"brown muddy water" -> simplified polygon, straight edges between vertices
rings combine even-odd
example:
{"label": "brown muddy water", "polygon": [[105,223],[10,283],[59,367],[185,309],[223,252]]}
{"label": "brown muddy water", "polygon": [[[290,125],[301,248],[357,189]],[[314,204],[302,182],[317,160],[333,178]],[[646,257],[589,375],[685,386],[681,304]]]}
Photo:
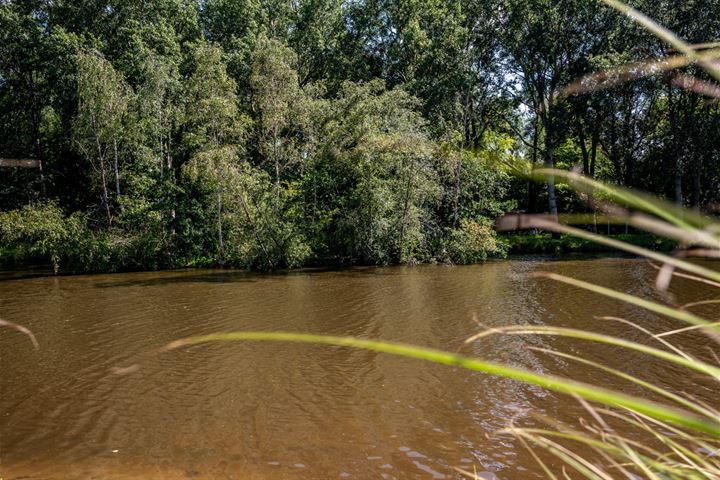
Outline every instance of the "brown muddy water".
{"label": "brown muddy water", "polygon": [[[270,343],[204,344],[163,353],[152,353],[170,341],[193,335],[240,330],[295,331],[396,341],[451,350],[541,372],[560,374],[636,393],[630,386],[597,371],[539,353],[528,346],[553,348],[604,361],[662,385],[686,385],[694,380],[685,372],[625,351],[550,338],[491,337],[465,347],[462,342],[485,325],[548,324],[590,329],[640,339],[640,332],[595,317],[609,315],[631,318],[658,332],[675,325],[670,321],[593,294],[529,276],[532,271],[545,270],[572,276],[659,301],[689,302],[711,298],[718,293],[683,279],[674,282],[670,298],[653,291],[653,268],[642,260],[612,258],[574,261],[513,260],[466,267],[426,266],[301,272],[279,275],[257,275],[227,271],[193,271],[62,277],[9,278],[0,281],[0,317],[33,330],[41,347],[36,352],[27,337],[8,329],[0,329],[0,477],[4,479],[199,479],[460,478],[454,467],[482,472],[482,478],[523,479],[544,477],[530,455],[512,438],[493,434],[511,421],[532,424],[536,415],[546,415],[574,424],[584,413],[574,400],[511,381],[448,367],[347,348]],[[689,384],[696,395],[718,402],[712,388]],[[141,369],[120,375],[115,370],[141,362]],[[712,307],[699,312],[714,318]]]}

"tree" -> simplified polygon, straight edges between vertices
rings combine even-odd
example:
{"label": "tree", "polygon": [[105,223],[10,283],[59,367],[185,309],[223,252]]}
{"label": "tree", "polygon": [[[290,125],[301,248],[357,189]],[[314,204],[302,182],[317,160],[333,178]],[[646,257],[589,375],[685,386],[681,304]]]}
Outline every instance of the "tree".
{"label": "tree", "polygon": [[314,178],[331,179],[330,183],[322,184],[320,188],[332,190],[315,192],[314,197],[328,203],[314,206],[324,211],[338,212],[330,219],[324,219],[324,235],[333,250],[337,249],[344,255],[372,263],[407,262],[424,256],[430,248],[426,234],[431,223],[432,209],[427,207],[438,195],[437,181],[432,165],[431,146],[425,130],[425,124],[417,111],[418,101],[400,89],[386,91],[380,81],[361,84],[346,83],[338,99],[328,106],[329,114],[322,123],[326,126],[319,137],[325,139],[319,147],[320,158],[315,168],[322,170],[314,174]]}
{"label": "tree", "polygon": [[[510,209],[585,212],[587,199],[549,181],[545,193],[526,178],[512,181],[497,165],[516,155],[536,165],[581,170],[587,176],[631,187],[642,187],[698,208],[720,201],[719,105],[705,100],[710,78],[695,64],[669,72],[645,61],[677,53],[623,16],[597,2],[578,0],[454,0],[370,0],[343,2],[332,0],[163,0],[72,1],[18,0],[0,2],[0,159],[32,158],[42,171],[3,170],[0,180],[0,210],[12,210],[37,202],[51,202],[70,217],[78,211],[97,242],[98,264],[134,268],[221,263],[270,269],[313,263],[342,262],[385,263],[423,261],[469,262],[503,250],[490,231],[491,219]],[[640,0],[633,2],[691,43],[701,44],[719,37],[718,0],[677,2]]]}
{"label": "tree", "polygon": [[[156,174],[157,183],[161,185],[164,191],[176,187],[176,165],[174,160],[177,155],[175,143],[183,113],[181,101],[182,87],[178,65],[171,58],[159,56],[149,51],[142,68],[142,81],[138,88],[135,109],[137,127],[135,142],[136,150],[147,158]],[[175,217],[175,207],[170,200],[169,215],[171,219]]]}
{"label": "tree", "polygon": [[[543,153],[545,166],[552,169],[555,165],[553,151],[561,143],[560,120],[562,109],[557,96],[561,87],[567,84],[583,71],[578,64],[602,49],[605,40],[606,16],[601,6],[583,1],[569,0],[558,1],[534,0],[529,2],[510,0],[503,5],[505,19],[503,46],[512,58],[514,69],[530,110],[542,128],[544,143]],[[551,215],[557,217],[558,210],[554,178],[550,176],[547,182],[548,208]]]}
{"label": "tree", "polygon": [[295,53],[277,40],[261,36],[257,43],[253,60],[250,80],[251,96],[251,110],[255,117],[257,151],[260,161],[274,178],[276,196],[279,200],[282,186],[281,182],[288,169],[301,167],[308,153],[305,143],[308,139],[307,130],[309,100],[299,85],[297,73],[293,66],[298,62]]}
{"label": "tree", "polygon": [[111,204],[108,188],[109,177],[114,176],[115,200],[118,204],[121,195],[120,176],[120,150],[125,139],[124,128],[128,113],[128,107],[132,97],[132,92],[122,77],[98,51],[88,50],[77,53],[78,111],[74,128],[74,139],[80,153],[90,162],[97,177],[101,194],[101,206],[105,212],[108,226],[112,225],[113,220]]}
{"label": "tree", "polygon": [[346,74],[343,50],[349,46],[350,40],[347,36],[345,17],[343,13],[344,4],[335,0],[306,0],[299,3],[294,16],[294,25],[290,32],[287,42],[298,57],[297,66],[299,81],[301,85],[321,81],[331,85],[334,92],[338,82],[343,80]]}
{"label": "tree", "polygon": [[223,201],[228,189],[228,184],[232,182],[245,131],[245,120],[240,114],[236,97],[236,84],[228,75],[222,59],[222,52],[218,47],[205,43],[201,43],[195,47],[194,62],[194,70],[186,85],[186,101],[183,122],[185,147],[190,153],[190,160],[184,167],[186,173],[192,178],[207,182],[215,197],[217,210],[216,225],[218,252],[218,260],[221,264],[225,262],[225,249],[223,235]]}

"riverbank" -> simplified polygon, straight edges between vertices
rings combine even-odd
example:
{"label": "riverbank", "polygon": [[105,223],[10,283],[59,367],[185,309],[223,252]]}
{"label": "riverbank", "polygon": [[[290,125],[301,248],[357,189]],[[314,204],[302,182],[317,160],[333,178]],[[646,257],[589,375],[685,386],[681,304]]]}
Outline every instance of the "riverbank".
{"label": "riverbank", "polygon": [[[615,253],[617,249],[573,236],[564,235],[554,239],[550,233],[528,234],[523,233],[504,235],[499,238],[508,244],[508,253],[512,255],[535,254],[554,254],[601,253]],[[631,234],[620,234],[607,236],[609,238],[650,250],[668,252],[676,248],[677,242],[669,239],[649,234],[635,233]]]}
{"label": "riverbank", "polygon": [[[550,233],[531,234],[527,233],[515,233],[497,236],[497,242],[499,246],[498,254],[488,257],[501,262],[508,256],[523,255],[545,255],[614,254],[619,253],[616,249],[586,240],[566,235],[554,239]],[[180,262],[166,263],[159,261],[144,265],[132,262],[120,267],[117,263],[105,261],[91,269],[83,268],[73,268],[68,265],[55,272],[64,275],[91,273],[109,273],[213,268],[220,267],[210,255],[193,258]],[[0,269],[5,275],[9,272],[32,272],[31,276],[44,275],[52,275],[54,270],[50,259],[39,256],[23,258],[22,254],[7,248],[0,248]],[[649,234],[620,234],[608,236],[614,239],[650,250],[667,252],[676,248],[676,242]],[[341,268],[355,266],[371,266],[351,258],[313,258],[300,268]],[[447,263],[441,261],[423,262],[424,263]],[[226,268],[237,268],[227,264]]]}

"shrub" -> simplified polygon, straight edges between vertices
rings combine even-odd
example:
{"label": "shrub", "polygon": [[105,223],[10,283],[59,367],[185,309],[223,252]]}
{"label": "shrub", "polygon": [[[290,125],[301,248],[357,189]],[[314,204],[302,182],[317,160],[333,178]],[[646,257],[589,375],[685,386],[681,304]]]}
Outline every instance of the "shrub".
{"label": "shrub", "polygon": [[468,264],[475,263],[486,260],[489,255],[493,255],[504,256],[506,252],[504,245],[499,242],[493,226],[489,219],[483,218],[479,220],[462,219],[459,228],[452,230],[448,236],[446,247],[446,252],[448,259],[454,263],[461,264]]}
{"label": "shrub", "polygon": [[82,250],[81,245],[90,237],[85,218],[77,213],[66,217],[60,208],[52,202],[27,205],[20,209],[0,214],[0,241],[5,249],[5,253],[17,261],[29,261],[41,259],[50,260],[55,271],[58,271],[62,260]]}

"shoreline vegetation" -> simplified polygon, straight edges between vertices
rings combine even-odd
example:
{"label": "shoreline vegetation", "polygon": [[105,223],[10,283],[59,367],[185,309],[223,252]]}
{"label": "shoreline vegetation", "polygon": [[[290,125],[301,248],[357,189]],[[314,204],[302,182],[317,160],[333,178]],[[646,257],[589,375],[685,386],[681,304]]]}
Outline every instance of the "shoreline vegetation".
{"label": "shoreline vegetation", "polygon": [[[499,261],[532,255],[537,255],[550,257],[565,256],[572,258],[578,256],[592,255],[613,256],[626,255],[614,248],[569,235],[562,235],[556,239],[551,233],[511,233],[496,235],[497,249],[482,260],[465,264],[474,264],[489,260]],[[158,261],[154,267],[113,265],[103,270],[93,269],[78,263],[81,259],[64,257],[55,261],[64,265],[62,269],[56,267],[50,256],[24,252],[20,249],[15,250],[0,246],[0,269],[24,271],[28,267],[43,272],[67,275],[91,273],[116,273],[123,272],[221,268],[248,270],[230,265],[220,265],[210,257],[192,259],[183,264],[164,264]],[[280,271],[311,269],[316,268],[341,268],[361,266],[392,266],[426,264],[453,265],[464,265],[457,263],[432,259],[424,262],[409,262],[402,264],[365,264],[352,259],[351,258],[310,258],[304,264],[292,269],[281,269]],[[669,253],[678,247],[678,242],[667,238],[651,234],[639,232],[635,233],[606,235],[608,238],[653,251]]]}
{"label": "shoreline vegetation", "polygon": [[[620,253],[614,248],[569,235],[563,235],[556,239],[549,233],[529,234],[511,234],[501,236],[502,240],[508,243],[508,255],[539,254],[561,254]],[[646,233],[608,234],[608,238],[654,251],[670,252],[678,246],[678,242],[664,237]]]}

